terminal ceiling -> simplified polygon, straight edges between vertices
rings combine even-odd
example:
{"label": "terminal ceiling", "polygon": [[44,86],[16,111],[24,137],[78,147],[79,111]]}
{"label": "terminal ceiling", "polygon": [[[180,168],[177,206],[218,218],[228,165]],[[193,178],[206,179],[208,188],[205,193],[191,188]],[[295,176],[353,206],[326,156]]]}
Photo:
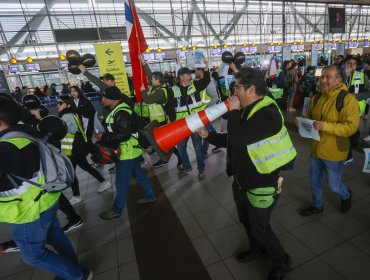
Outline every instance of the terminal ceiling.
{"label": "terminal ceiling", "polygon": [[[288,41],[301,40],[308,41],[316,39],[347,39],[357,38],[361,39],[370,37],[370,6],[366,5],[362,6],[357,4],[369,4],[369,0],[341,1],[343,0],[324,1],[331,4],[326,4],[318,0],[289,2],[275,1],[235,0],[136,0],[135,2],[143,30],[150,48],[178,48],[181,42],[187,42],[191,45],[203,46],[226,42],[230,44],[248,42],[264,43],[274,41]],[[0,0],[0,60],[7,59],[6,52],[13,54],[45,56],[64,52],[75,45],[55,43],[53,30],[64,29],[107,27],[125,27],[124,6],[124,0]],[[347,19],[346,34],[327,35],[327,20],[326,13],[327,7],[344,7],[345,3]],[[78,45],[81,50],[93,51],[92,42],[83,42]],[[123,49],[127,51],[127,42],[122,42]]]}

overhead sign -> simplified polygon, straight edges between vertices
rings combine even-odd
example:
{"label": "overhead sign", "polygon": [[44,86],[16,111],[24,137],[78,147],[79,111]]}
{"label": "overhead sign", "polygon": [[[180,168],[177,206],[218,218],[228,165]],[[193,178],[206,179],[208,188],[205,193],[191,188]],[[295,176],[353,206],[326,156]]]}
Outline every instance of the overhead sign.
{"label": "overhead sign", "polygon": [[112,74],[115,78],[115,84],[122,92],[128,96],[130,96],[130,91],[126,73],[125,64],[123,58],[122,49],[120,43],[110,43],[106,44],[94,44],[97,59],[100,73],[102,76],[107,73]]}
{"label": "overhead sign", "polygon": [[65,29],[56,29],[54,30],[56,41],[59,43],[77,42],[88,41],[99,41],[99,33],[101,40],[127,40],[127,32],[126,27],[122,26],[123,27],[100,27],[98,35],[98,28],[87,28]]}

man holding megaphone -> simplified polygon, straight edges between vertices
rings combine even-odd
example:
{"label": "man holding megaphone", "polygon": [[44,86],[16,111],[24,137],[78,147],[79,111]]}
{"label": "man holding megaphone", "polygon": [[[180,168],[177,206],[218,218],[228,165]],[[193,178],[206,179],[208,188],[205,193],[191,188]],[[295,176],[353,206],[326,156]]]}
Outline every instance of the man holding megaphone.
{"label": "man holding megaphone", "polygon": [[297,155],[284,124],[284,119],[275,101],[271,98],[265,95],[266,87],[263,73],[250,67],[239,70],[235,77],[235,93],[229,100],[229,106],[228,133],[223,134],[209,133],[204,127],[197,132],[201,137],[208,140],[212,145],[227,147],[228,156],[227,165],[227,174],[234,177],[232,188],[240,222],[244,225],[250,244],[250,249],[237,254],[237,261],[242,262],[248,262],[254,260],[271,259],[273,267],[269,275],[269,280],[281,280],[290,269],[291,263],[291,258],[285,251],[270,225],[270,219],[272,211],[276,205],[281,189],[281,178],[279,181],[279,170],[288,169]]}

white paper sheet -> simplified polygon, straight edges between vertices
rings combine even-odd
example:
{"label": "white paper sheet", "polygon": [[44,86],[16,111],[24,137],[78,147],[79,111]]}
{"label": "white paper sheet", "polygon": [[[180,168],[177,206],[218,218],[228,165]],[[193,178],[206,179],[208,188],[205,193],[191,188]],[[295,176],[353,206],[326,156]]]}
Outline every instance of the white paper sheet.
{"label": "white paper sheet", "polygon": [[318,130],[316,130],[313,126],[313,124],[314,120],[312,120],[305,118],[297,117],[298,123],[299,133],[301,137],[310,138],[314,139],[315,140],[320,141],[320,136]]}
{"label": "white paper sheet", "polygon": [[370,173],[370,148],[364,148],[365,157],[363,169],[362,171],[366,173]]}

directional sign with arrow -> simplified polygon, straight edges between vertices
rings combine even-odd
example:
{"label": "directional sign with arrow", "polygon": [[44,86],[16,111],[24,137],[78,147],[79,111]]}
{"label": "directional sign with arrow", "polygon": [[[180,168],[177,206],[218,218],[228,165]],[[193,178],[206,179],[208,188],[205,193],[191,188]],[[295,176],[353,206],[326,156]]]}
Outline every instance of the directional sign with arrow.
{"label": "directional sign with arrow", "polygon": [[112,53],[114,53],[114,51],[111,51],[109,47],[105,52],[107,55],[111,56]]}
{"label": "directional sign with arrow", "polygon": [[114,63],[116,61],[114,60],[108,60],[108,65],[110,65]]}

